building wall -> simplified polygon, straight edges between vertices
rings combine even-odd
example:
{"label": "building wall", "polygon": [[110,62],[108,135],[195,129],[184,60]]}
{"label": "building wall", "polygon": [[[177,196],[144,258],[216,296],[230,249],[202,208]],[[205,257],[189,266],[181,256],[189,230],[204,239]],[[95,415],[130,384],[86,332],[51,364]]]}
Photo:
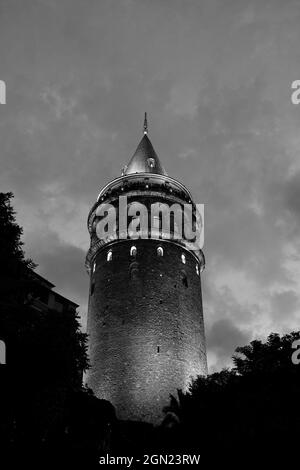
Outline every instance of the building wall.
{"label": "building wall", "polygon": [[[191,377],[207,373],[200,275],[196,271],[197,260],[191,253],[175,243],[148,239],[119,241],[106,246],[97,252],[95,271],[91,270],[91,284],[88,321],[89,345],[89,354],[92,368],[87,372],[87,383],[99,398],[108,399],[116,408],[119,419],[143,420],[158,423],[163,417],[162,408],[169,404],[169,394],[177,395],[177,389],[186,389]],[[136,257],[130,256],[130,248],[134,244],[137,249]],[[164,254],[161,258],[157,254],[157,246],[163,247]],[[112,260],[107,262],[107,252],[112,249]],[[183,253],[187,259],[185,265],[180,258]]]}

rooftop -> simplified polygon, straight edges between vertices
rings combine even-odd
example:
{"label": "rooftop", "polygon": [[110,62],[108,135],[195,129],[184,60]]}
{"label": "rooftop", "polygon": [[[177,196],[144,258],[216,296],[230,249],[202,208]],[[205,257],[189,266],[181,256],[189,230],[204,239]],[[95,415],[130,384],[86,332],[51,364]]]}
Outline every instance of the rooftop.
{"label": "rooftop", "polygon": [[147,173],[158,174],[168,176],[164,168],[161,164],[158,156],[155,151],[151,142],[148,136],[148,129],[147,116],[145,112],[144,131],[144,135],[139,144],[135,152],[129,162],[127,166],[125,166],[122,172],[122,176],[131,174],[140,173]]}

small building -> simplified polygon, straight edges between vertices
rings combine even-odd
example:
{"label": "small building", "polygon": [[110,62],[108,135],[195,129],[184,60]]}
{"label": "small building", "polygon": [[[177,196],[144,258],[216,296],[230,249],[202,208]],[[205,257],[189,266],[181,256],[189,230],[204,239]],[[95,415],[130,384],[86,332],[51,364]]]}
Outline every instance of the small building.
{"label": "small building", "polygon": [[43,311],[50,309],[60,312],[69,311],[73,311],[75,314],[77,307],[78,309],[78,304],[57,293],[52,289],[56,286],[50,282],[40,275],[33,271],[32,272],[33,280],[37,282],[39,286],[39,295],[30,299],[32,304],[32,307],[38,310]]}
{"label": "small building", "polygon": [[[53,290],[55,285],[31,269],[31,279],[35,285],[35,288],[31,290],[27,297],[26,303],[32,308],[42,313],[50,310],[62,313],[67,312],[72,312],[76,315],[76,309],[78,308],[78,304],[70,300]],[[11,354],[12,344],[15,343],[15,332],[10,330],[12,329],[11,325],[7,325],[7,321],[5,319],[1,319],[0,324],[0,377],[3,376],[5,368],[9,366]]]}

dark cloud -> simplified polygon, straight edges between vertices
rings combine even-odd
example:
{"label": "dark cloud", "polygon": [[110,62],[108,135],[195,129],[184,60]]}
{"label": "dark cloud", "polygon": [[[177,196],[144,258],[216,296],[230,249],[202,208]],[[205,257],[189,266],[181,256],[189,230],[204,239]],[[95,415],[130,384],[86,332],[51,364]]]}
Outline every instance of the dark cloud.
{"label": "dark cloud", "polygon": [[230,319],[224,319],[219,320],[213,324],[207,333],[207,339],[208,353],[213,352],[218,358],[217,362],[214,366],[215,370],[230,364],[230,359],[235,351],[236,347],[246,345],[249,341],[251,337],[248,332],[243,331],[236,327]]}
{"label": "dark cloud", "polygon": [[275,293],[271,298],[271,312],[275,319],[280,319],[288,324],[291,317],[295,316],[295,313],[299,313],[300,309],[299,299],[296,293],[293,290],[283,291],[284,292]]}
{"label": "dark cloud", "polygon": [[296,219],[297,224],[300,225],[300,172],[297,172],[288,178],[283,187],[283,197],[285,206]]}

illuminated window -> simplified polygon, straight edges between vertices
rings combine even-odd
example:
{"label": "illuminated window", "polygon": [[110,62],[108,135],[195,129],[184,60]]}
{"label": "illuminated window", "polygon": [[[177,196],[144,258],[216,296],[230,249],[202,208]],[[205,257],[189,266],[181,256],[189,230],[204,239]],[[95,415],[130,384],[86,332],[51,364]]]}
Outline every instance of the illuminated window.
{"label": "illuminated window", "polygon": [[186,264],[186,258],[184,254],[181,255],[181,260],[183,264]]}
{"label": "illuminated window", "polygon": [[163,256],[163,248],[159,246],[157,249],[157,255],[159,256]]}
{"label": "illuminated window", "polygon": [[112,250],[109,250],[107,254],[107,261],[111,261],[112,259]]}
{"label": "illuminated window", "polygon": [[6,345],[4,341],[2,340],[0,340],[0,364],[6,364]]}
{"label": "illuminated window", "polygon": [[130,255],[134,257],[135,257],[137,253],[137,249],[136,246],[132,246],[130,250]]}
{"label": "illuminated window", "polygon": [[96,262],[94,262],[93,267],[93,274],[95,272],[96,266]]}
{"label": "illuminated window", "polygon": [[196,272],[199,277],[199,267],[197,263],[196,265]]}
{"label": "illuminated window", "polygon": [[154,158],[148,158],[147,162],[150,168],[154,168],[155,164],[155,162]]}

